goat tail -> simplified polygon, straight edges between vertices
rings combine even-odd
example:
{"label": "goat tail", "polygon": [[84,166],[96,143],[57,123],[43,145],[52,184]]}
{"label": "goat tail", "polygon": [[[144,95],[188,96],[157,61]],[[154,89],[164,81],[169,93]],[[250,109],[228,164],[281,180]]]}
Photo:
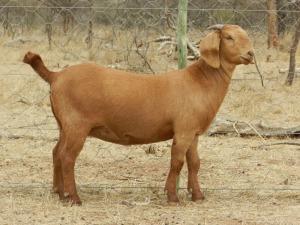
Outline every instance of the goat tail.
{"label": "goat tail", "polygon": [[30,52],[28,52],[24,57],[23,62],[30,65],[36,72],[40,77],[50,84],[52,83],[53,75],[54,73],[48,70],[44,64],[40,56],[37,54]]}

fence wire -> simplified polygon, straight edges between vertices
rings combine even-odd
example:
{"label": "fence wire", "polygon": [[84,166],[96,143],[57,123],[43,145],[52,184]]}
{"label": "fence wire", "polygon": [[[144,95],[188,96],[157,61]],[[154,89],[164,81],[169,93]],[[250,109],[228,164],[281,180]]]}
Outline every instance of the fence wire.
{"label": "fence wire", "polygon": [[[178,9],[176,1],[160,0],[147,1],[113,0],[94,1],[90,0],[75,1],[49,0],[0,0],[1,37],[0,76],[0,188],[51,187],[52,167],[52,152],[58,133],[57,127],[50,108],[48,85],[42,80],[26,65],[22,63],[23,56],[29,50],[40,54],[46,64],[51,70],[58,71],[77,63],[89,61],[113,68],[151,75],[177,69],[176,34],[176,25]],[[265,87],[261,87],[261,81],[255,66],[241,66],[236,70],[229,92],[217,117],[224,120],[243,121],[249,124],[259,123],[263,127],[289,128],[299,126],[300,116],[299,100],[300,98],[299,79],[296,75],[294,85],[286,88],[285,83],[289,61],[289,53],[300,9],[297,1],[280,1],[277,5],[277,25],[278,45],[274,48],[268,48],[268,11],[264,0],[243,1],[231,0],[218,1],[214,0],[206,1],[190,0],[188,12],[188,40],[195,47],[207,33],[206,27],[218,23],[231,23],[240,25],[248,32],[254,43],[258,68],[263,76]],[[238,136],[236,132],[222,136],[204,136],[200,138],[199,149],[202,164],[199,176],[203,188],[213,190],[283,190],[300,191],[300,162],[299,147],[297,139],[264,138],[259,135],[244,139]],[[153,148],[147,145],[126,147],[89,139],[79,157],[75,172],[79,187],[86,188],[150,188],[163,187],[169,168],[170,142],[159,143]],[[189,65],[197,59],[197,55],[190,47],[189,52]],[[186,169],[183,170],[183,180],[186,180]],[[297,57],[299,66],[300,55],[298,50]],[[185,182],[180,183],[184,188]]]}

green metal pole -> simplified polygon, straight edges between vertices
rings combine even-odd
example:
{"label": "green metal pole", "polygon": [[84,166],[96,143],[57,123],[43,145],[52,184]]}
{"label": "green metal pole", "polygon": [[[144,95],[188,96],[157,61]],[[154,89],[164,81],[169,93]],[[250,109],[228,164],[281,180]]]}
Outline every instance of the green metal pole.
{"label": "green metal pole", "polygon": [[187,21],[187,16],[188,0],[179,0],[178,7],[178,23],[177,27],[178,47],[178,69],[181,69],[186,67],[187,65],[187,43],[186,39]]}
{"label": "green metal pole", "polygon": [[[179,0],[178,5],[178,23],[177,27],[178,47],[178,69],[182,69],[186,67],[187,65],[187,43],[186,39],[187,21],[187,16],[188,0]],[[176,190],[178,193],[180,186],[180,174],[179,174],[176,180]]]}

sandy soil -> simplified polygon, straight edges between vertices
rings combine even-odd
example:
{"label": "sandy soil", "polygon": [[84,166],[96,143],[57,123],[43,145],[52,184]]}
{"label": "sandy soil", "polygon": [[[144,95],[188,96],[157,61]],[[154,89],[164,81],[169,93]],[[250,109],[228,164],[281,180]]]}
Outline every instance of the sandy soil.
{"label": "sandy soil", "polygon": [[[258,138],[244,139],[233,137],[201,137],[199,151],[201,159],[201,166],[199,177],[206,199],[200,204],[192,203],[185,188],[186,184],[186,168],[182,171],[180,195],[181,202],[179,206],[171,207],[167,205],[163,188],[168,170],[169,160],[169,143],[162,143],[157,145],[157,150],[152,154],[146,154],[147,146],[125,147],[94,140],[88,141],[77,162],[76,171],[76,177],[83,203],[83,207],[70,207],[59,202],[58,197],[50,192],[52,172],[51,157],[51,149],[55,142],[35,140],[13,139],[0,139],[1,150],[0,178],[1,182],[0,224],[7,224],[299,224],[300,196],[300,167],[299,146],[266,146],[264,141]],[[267,140],[267,143],[281,142],[278,140]]]}

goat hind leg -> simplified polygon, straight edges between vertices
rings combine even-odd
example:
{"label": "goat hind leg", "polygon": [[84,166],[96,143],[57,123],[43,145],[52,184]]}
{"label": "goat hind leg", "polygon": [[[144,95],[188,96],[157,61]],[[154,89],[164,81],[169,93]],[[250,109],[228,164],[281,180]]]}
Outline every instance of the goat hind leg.
{"label": "goat hind leg", "polygon": [[76,134],[68,135],[66,137],[66,142],[62,150],[60,155],[63,174],[64,184],[64,201],[68,201],[69,202],[73,205],[74,204],[81,205],[81,201],[77,193],[74,171],[75,163],[76,159],[83,147],[86,137],[86,135],[81,132],[77,132]]}
{"label": "goat hind leg", "polygon": [[187,151],[186,156],[188,168],[188,190],[192,195],[192,200],[196,202],[197,202],[204,199],[204,196],[200,190],[200,188],[197,176],[200,166],[200,161],[198,151],[198,136],[196,136],[193,141],[191,145]]}
{"label": "goat hind leg", "polygon": [[58,194],[60,199],[63,199],[64,197],[64,183],[62,170],[60,154],[62,149],[65,142],[65,137],[62,131],[60,129],[60,133],[59,138],[56,145],[53,150],[53,188],[53,192]]}

